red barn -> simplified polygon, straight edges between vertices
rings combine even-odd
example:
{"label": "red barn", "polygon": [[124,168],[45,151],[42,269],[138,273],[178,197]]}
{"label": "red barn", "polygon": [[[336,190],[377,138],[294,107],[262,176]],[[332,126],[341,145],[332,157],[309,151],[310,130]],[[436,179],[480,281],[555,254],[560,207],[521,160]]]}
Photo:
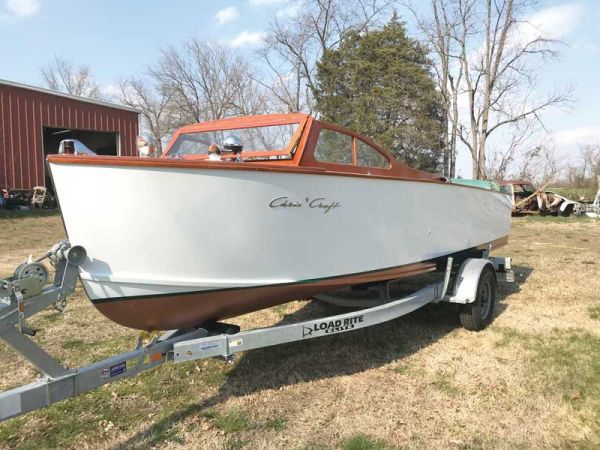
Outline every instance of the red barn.
{"label": "red barn", "polygon": [[132,156],[136,154],[135,139],[138,133],[138,111],[131,108],[12,82],[0,80],[0,188],[15,189],[30,189],[36,186],[51,186],[44,160],[47,154],[57,153],[60,141],[64,139],[78,139],[89,148],[99,154]]}

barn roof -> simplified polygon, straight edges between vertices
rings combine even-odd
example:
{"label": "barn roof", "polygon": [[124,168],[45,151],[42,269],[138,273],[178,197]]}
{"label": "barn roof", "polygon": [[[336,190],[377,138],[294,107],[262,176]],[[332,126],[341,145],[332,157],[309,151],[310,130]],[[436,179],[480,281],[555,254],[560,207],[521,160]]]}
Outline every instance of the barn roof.
{"label": "barn roof", "polygon": [[7,80],[0,79],[0,85],[4,85],[28,90],[59,97],[67,98],[73,100],[97,105],[115,109],[123,110],[136,113],[141,113],[137,109],[126,106],[94,99],[64,93],[40,87],[28,85]]}

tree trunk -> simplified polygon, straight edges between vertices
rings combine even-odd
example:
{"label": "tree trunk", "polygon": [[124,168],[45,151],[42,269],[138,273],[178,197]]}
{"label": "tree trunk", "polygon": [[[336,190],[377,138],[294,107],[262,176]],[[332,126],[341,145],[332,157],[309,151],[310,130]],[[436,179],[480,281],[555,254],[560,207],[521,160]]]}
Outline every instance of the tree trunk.
{"label": "tree trunk", "polygon": [[481,180],[486,178],[486,157],[485,153],[486,147],[486,140],[482,137],[479,144],[479,150],[477,170],[477,179]]}
{"label": "tree trunk", "polygon": [[448,109],[446,105],[444,108],[443,129],[444,131],[442,139],[443,153],[443,174],[446,178],[450,176],[450,158],[451,160],[449,141],[449,132]]}
{"label": "tree trunk", "polygon": [[457,131],[457,121],[453,120],[450,137],[451,136],[449,147],[449,154],[450,158],[449,167],[449,177],[453,179],[456,175],[456,155],[457,137],[456,139]]}

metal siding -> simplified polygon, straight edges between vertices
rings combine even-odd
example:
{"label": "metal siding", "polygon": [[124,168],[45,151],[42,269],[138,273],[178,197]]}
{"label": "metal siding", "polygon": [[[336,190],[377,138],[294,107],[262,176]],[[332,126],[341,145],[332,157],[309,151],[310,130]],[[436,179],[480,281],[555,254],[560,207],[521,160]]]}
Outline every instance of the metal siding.
{"label": "metal siding", "polygon": [[[34,148],[30,146],[30,133],[27,132],[27,125],[30,123],[31,117],[29,113],[29,109],[32,102],[29,102],[26,96],[23,103],[24,115],[24,127],[25,127],[23,136],[24,138],[24,148],[29,149]],[[24,159],[26,162],[27,171],[26,171],[28,179],[36,181],[35,180],[33,165],[33,156],[32,151],[28,151],[23,153]]]}
{"label": "metal siding", "polygon": [[7,178],[8,165],[6,163],[6,155],[5,157],[6,143],[5,132],[6,130],[4,108],[5,94],[4,92],[0,91],[0,186],[4,186]]}
{"label": "metal siding", "polygon": [[12,93],[9,92],[8,99],[8,115],[9,121],[8,136],[9,138],[8,143],[8,147],[6,151],[7,157],[7,164],[9,168],[9,177],[7,180],[7,185],[10,186],[10,182],[15,180],[15,167],[16,165],[14,161],[14,141],[13,134],[14,132],[13,123],[15,120],[13,112],[13,108],[12,103],[13,98]]}
{"label": "metal siding", "polygon": [[40,176],[39,166],[35,162],[39,156],[38,136],[38,132],[36,132],[38,121],[38,116],[35,114],[38,109],[36,103],[32,101],[32,120],[33,128],[32,132],[33,140],[33,158],[35,170],[35,185],[39,184]]}
{"label": "metal siding", "polygon": [[135,156],[135,137],[138,133],[138,113],[66,98],[0,83],[0,188],[23,189],[30,189],[34,186],[44,184],[44,169],[43,138],[42,127],[72,128],[95,131],[119,132],[119,143],[122,156]]}

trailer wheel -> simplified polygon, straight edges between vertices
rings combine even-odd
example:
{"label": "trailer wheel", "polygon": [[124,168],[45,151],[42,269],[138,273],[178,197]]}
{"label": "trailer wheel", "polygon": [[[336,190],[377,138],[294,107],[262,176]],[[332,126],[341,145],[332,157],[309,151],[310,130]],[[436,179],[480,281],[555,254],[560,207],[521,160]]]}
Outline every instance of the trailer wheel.
{"label": "trailer wheel", "polygon": [[494,270],[488,266],[481,273],[478,283],[476,297],[475,301],[471,303],[460,305],[459,315],[462,326],[467,329],[473,331],[479,331],[484,329],[492,320],[496,297],[497,280]]}

